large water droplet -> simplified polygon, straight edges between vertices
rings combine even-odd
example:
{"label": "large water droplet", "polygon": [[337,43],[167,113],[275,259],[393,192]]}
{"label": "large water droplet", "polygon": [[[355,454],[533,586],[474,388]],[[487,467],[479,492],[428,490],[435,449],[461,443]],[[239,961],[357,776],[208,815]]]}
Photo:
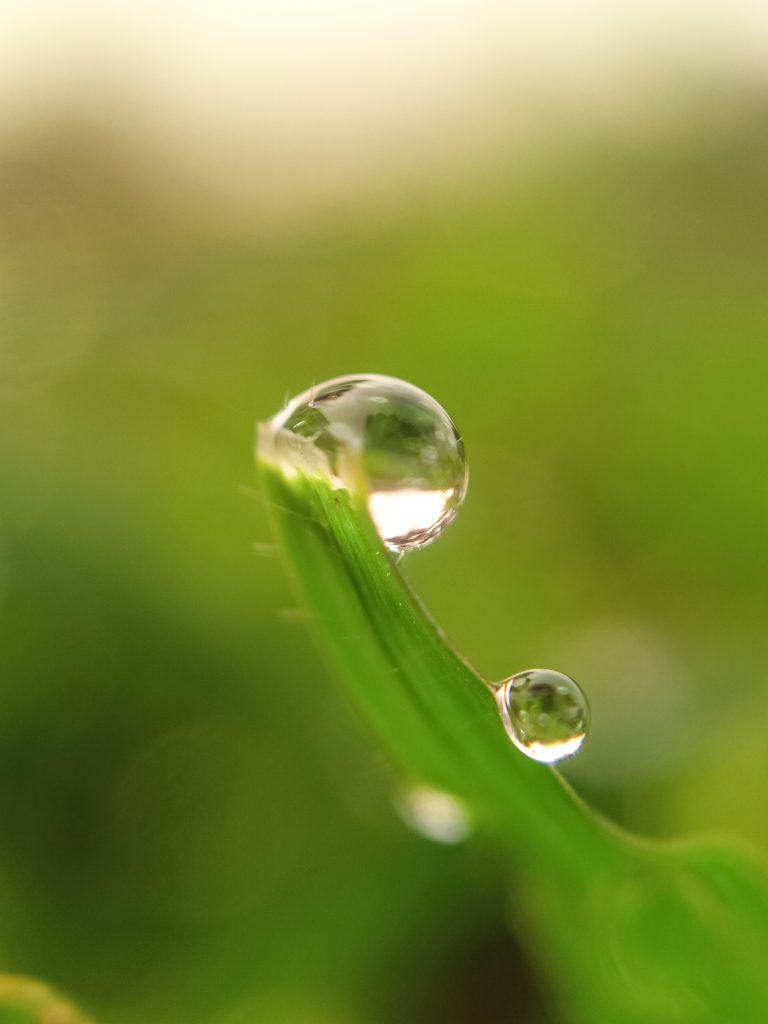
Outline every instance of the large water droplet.
{"label": "large water droplet", "polygon": [[528,756],[540,762],[553,763],[575,754],[584,742],[589,725],[589,707],[585,694],[573,679],[556,671],[544,669],[533,669],[514,675],[497,686],[496,695],[506,730],[517,747]]}
{"label": "large water droplet", "polygon": [[275,459],[286,476],[299,471],[327,476],[336,487],[354,488],[361,480],[366,489],[369,513],[382,538],[389,548],[400,551],[420,547],[434,540],[455,516],[466,492],[468,473],[462,440],[447,413],[429,394],[406,382],[382,375],[356,375],[332,379],[297,396],[270,423]]}

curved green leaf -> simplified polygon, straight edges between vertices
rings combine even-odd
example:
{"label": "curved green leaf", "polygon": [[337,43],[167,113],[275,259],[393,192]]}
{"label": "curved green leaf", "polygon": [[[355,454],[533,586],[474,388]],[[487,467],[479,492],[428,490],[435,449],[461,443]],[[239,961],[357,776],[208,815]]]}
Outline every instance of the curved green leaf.
{"label": "curved green leaf", "polygon": [[[527,759],[508,741],[490,691],[473,669],[451,646],[396,567],[369,519],[364,495],[332,487],[323,477],[295,473],[288,479],[270,462],[268,437],[261,443],[261,478],[289,564],[351,698],[400,767],[412,777],[458,796],[470,807],[477,822],[507,849],[515,892],[516,927],[538,955],[563,1019],[572,1024],[731,1024],[768,1020],[768,877],[758,860],[728,843],[652,843],[624,833],[587,808],[553,769]],[[514,993],[510,992],[510,1021],[515,1020]]]}

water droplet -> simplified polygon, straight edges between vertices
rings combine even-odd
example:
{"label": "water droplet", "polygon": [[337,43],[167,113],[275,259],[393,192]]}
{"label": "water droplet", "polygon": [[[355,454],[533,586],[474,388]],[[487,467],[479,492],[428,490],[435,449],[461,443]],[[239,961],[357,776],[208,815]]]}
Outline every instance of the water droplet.
{"label": "water droplet", "polygon": [[584,742],[589,725],[589,707],[585,694],[573,679],[556,671],[544,669],[533,669],[514,675],[496,686],[495,693],[505,727],[511,739],[520,750],[532,759],[546,763],[553,763],[575,754]]}
{"label": "water droplet", "polygon": [[458,844],[466,840],[472,832],[471,818],[465,805],[455,797],[449,794],[425,785],[411,787],[397,794],[395,798],[395,808],[403,822],[416,833],[435,842],[448,845]]}
{"label": "water droplet", "polygon": [[468,471],[462,440],[445,410],[429,394],[404,381],[382,375],[357,375],[338,378],[314,387],[292,400],[269,424],[276,462],[288,477],[297,471],[327,476],[336,487],[351,488],[362,478],[367,491],[369,513],[384,543],[396,552],[421,547],[435,539],[456,515],[466,493]]}

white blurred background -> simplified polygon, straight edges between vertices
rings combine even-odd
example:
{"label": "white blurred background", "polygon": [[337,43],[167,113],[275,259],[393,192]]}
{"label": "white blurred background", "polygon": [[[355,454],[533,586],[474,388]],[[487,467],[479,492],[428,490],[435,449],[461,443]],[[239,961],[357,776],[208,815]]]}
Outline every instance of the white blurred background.
{"label": "white blurred background", "polygon": [[482,0],[360,0],[317,0],[149,2],[10,0],[0,16],[0,139],[30,142],[54,120],[73,119],[105,131],[133,162],[140,159],[148,180],[182,202],[191,198],[198,213],[212,199],[219,217],[228,205],[236,216],[281,217],[302,207],[332,204],[362,191],[383,197],[404,182],[418,182],[427,193],[486,165],[528,165],[551,148],[607,133],[639,146],[649,133],[680,132],[689,121],[728,125],[745,94],[768,80],[768,5],[763,3],[626,0],[619,4],[558,0],[527,4]]}

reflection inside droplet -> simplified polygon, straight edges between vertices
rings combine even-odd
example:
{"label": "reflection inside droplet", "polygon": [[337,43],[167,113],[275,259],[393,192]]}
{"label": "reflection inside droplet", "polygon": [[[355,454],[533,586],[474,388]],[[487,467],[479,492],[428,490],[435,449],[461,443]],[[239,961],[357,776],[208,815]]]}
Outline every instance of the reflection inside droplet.
{"label": "reflection inside droplet", "polygon": [[442,844],[451,845],[459,844],[467,839],[472,831],[471,818],[465,805],[454,796],[427,786],[421,785],[411,787],[398,793],[394,802],[399,815],[407,826],[423,837]]}
{"label": "reflection inside droplet", "polygon": [[272,455],[284,474],[289,477],[298,472],[324,476],[336,487],[355,488],[361,481],[366,490],[370,515],[383,541],[393,550],[402,551],[423,546],[436,538],[453,519],[465,496],[468,472],[463,445],[457,431],[444,409],[429,394],[406,382],[382,375],[360,375],[334,379],[311,389],[294,399],[268,424]]}
{"label": "reflection inside droplet", "polygon": [[571,756],[579,750],[585,739],[589,724],[589,707],[585,694],[573,679],[556,671],[544,669],[534,669],[514,675],[497,686],[495,692],[504,725],[510,738],[521,751],[533,759],[545,763],[554,763]]}
{"label": "reflection inside droplet", "polygon": [[[428,530],[434,530],[440,523],[453,493],[449,490],[421,491],[413,488],[404,488],[390,491],[380,490],[369,494],[368,505],[371,517],[382,537],[399,538],[412,537],[421,533],[426,526]],[[397,548],[405,545],[392,543]]]}

